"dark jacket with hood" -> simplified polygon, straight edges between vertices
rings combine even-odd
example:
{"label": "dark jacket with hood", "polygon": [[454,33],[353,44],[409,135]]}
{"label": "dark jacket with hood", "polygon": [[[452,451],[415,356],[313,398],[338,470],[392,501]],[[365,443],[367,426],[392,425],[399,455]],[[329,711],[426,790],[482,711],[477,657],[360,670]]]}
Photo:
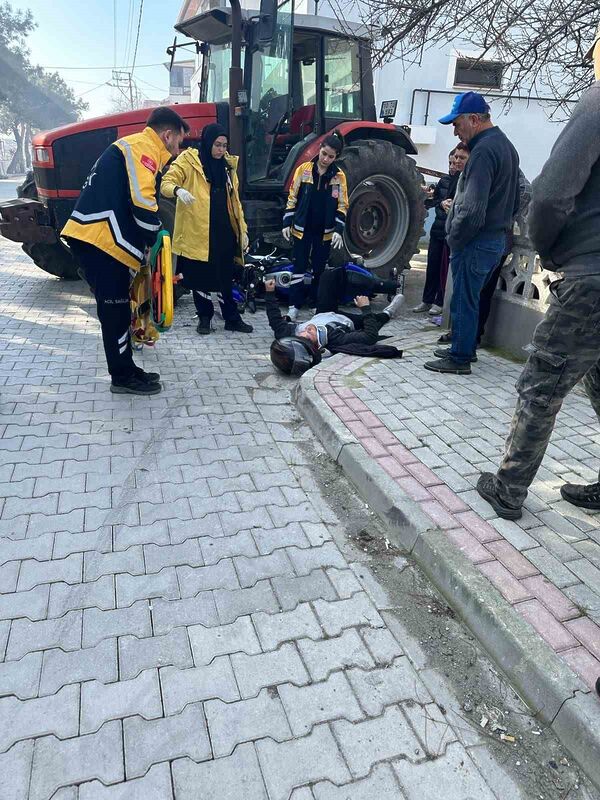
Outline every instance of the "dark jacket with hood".
{"label": "dark jacket with hood", "polygon": [[[327,342],[326,349],[333,353],[342,353],[360,356],[369,356],[383,358],[400,358],[403,352],[394,346],[378,344],[378,340],[386,337],[379,336],[381,322],[368,306],[361,309],[364,329],[350,331],[342,326],[334,323],[327,325]],[[295,336],[298,327],[297,323],[287,322],[282,316],[275,292],[267,292],[266,297],[266,308],[268,321],[276,339],[281,339],[285,337]]]}
{"label": "dark jacket with hood", "polygon": [[453,175],[446,175],[442,176],[434,188],[433,196],[425,201],[425,207],[429,209],[434,207],[435,213],[435,218],[431,228],[430,235],[436,239],[445,240],[445,228],[447,217],[447,212],[442,208],[441,203],[448,198],[453,200],[460,173]]}

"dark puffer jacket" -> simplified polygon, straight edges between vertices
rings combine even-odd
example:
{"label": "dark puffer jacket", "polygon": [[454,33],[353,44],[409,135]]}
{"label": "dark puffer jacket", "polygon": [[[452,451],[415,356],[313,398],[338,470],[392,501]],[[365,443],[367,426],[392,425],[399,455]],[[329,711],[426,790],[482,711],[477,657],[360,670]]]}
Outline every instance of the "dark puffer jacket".
{"label": "dark puffer jacket", "polygon": [[459,174],[451,176],[445,174],[438,182],[434,189],[433,197],[426,200],[425,205],[427,209],[435,208],[435,218],[429,235],[442,241],[445,237],[445,227],[447,216],[447,212],[441,207],[441,203],[447,199],[452,199],[456,190]]}

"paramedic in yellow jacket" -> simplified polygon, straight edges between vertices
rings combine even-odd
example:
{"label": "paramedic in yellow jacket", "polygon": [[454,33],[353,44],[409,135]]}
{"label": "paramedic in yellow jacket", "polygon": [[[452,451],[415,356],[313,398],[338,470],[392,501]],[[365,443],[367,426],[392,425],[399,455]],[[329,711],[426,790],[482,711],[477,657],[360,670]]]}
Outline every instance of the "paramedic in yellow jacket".
{"label": "paramedic in yellow jacket", "polygon": [[282,234],[288,242],[293,237],[294,268],[290,288],[290,304],[287,316],[294,322],[297,318],[299,309],[304,301],[304,274],[312,265],[311,304],[315,307],[319,280],[328,260],[331,246],[337,249],[342,247],[348,201],[346,176],[335,163],[343,148],[343,141],[339,132],[335,131],[325,137],[315,158],[299,166],[296,171],[290,189],[284,218]]}
{"label": "paramedic in yellow jacket", "polygon": [[94,165],[83,187],[74,209],[62,232],[82,268],[95,295],[110,379],[113,393],[155,394],[161,391],[158,373],[146,373],[134,364],[130,336],[130,270],[138,271],[143,260],[145,247],[153,245],[161,226],[157,202],[157,182],[163,169],[171,158],[179,153],[180,144],[190,127],[179,115],[167,107],[160,107],[153,110],[143,131],[119,139],[109,146]]}
{"label": "paramedic in yellow jacket", "polygon": [[188,148],[175,161],[161,182],[161,192],[164,196],[177,198],[173,244],[173,251],[178,255],[177,271],[183,274],[184,285],[191,289],[199,319],[197,327],[198,334],[205,335],[211,333],[211,321],[214,311],[210,292],[217,292],[225,323],[225,330],[249,333],[254,329],[242,320],[232,294],[234,263],[243,264],[244,253],[248,246],[247,228],[239,195],[238,177],[236,170],[238,158],[227,153],[227,137],[223,127],[215,123],[203,128],[199,149]]}

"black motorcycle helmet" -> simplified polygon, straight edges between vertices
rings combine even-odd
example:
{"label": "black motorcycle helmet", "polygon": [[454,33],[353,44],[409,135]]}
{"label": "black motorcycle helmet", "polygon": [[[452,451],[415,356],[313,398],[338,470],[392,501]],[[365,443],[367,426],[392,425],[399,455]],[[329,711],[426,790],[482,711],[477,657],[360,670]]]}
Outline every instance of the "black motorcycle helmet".
{"label": "black motorcycle helmet", "polygon": [[270,352],[270,357],[274,366],[286,375],[299,376],[321,361],[321,356],[318,350],[314,349],[310,341],[301,337],[291,336],[272,341]]}

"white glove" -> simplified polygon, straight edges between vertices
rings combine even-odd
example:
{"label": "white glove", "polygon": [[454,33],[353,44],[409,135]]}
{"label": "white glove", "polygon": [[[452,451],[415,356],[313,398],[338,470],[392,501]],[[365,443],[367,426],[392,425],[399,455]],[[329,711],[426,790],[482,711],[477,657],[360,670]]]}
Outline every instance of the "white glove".
{"label": "white glove", "polygon": [[332,238],[332,247],[335,249],[341,249],[343,245],[343,238],[341,234],[337,232],[334,232]]}
{"label": "white glove", "polygon": [[190,192],[180,187],[177,190],[176,198],[181,201],[184,205],[189,205],[195,202],[195,198]]}
{"label": "white glove", "polygon": [[282,235],[285,241],[289,243],[291,236],[291,227],[289,226],[285,227],[282,231]]}

